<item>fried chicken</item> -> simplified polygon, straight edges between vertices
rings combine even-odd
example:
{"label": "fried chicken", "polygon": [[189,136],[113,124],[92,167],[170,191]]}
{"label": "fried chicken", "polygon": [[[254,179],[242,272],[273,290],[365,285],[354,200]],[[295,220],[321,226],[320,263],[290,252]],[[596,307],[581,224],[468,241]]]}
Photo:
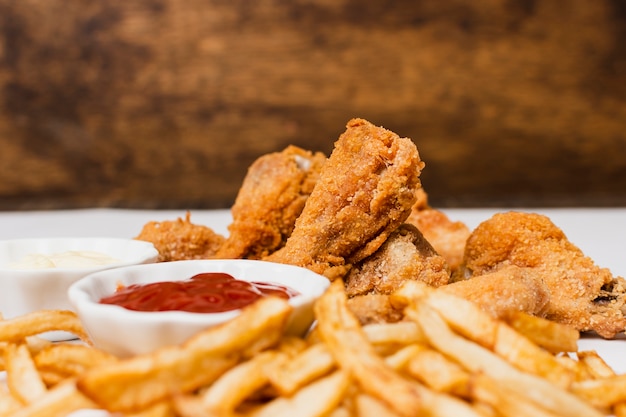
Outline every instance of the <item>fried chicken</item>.
{"label": "fried chicken", "polygon": [[415,145],[409,138],[400,138],[397,134],[361,119],[353,119],[348,122],[346,131],[339,137],[329,158],[322,168],[319,179],[307,201],[291,235],[283,247],[265,259],[271,261],[302,266],[324,275],[331,280],[344,277],[351,267],[376,251],[396,228],[406,220],[416,199],[416,191],[421,185],[419,178],[423,164]]}
{"label": "fried chicken", "polygon": [[349,297],[357,296],[370,293],[381,294],[389,294],[396,290],[407,280],[419,280],[435,287],[447,284],[450,276],[448,266],[444,258],[436,253],[434,249],[415,226],[408,224],[403,224],[396,229],[376,252],[352,268],[345,278],[346,292]]}
{"label": "fried chicken", "polygon": [[521,311],[538,316],[543,316],[550,299],[550,292],[543,280],[538,279],[532,271],[513,265],[508,265],[494,271],[473,277],[472,279],[455,282],[438,288],[438,290],[451,293],[475,303],[492,316],[496,318],[506,317],[515,312]]}
{"label": "fried chicken", "polygon": [[145,224],[139,234],[135,239],[146,241],[153,243],[159,254],[158,259],[159,262],[182,260],[201,259],[205,259],[212,258],[217,251],[225,241],[225,237],[216,233],[211,229],[205,226],[191,223],[190,218],[190,213],[187,211],[185,219],[179,218],[173,221],[166,221],[160,222],[152,221]]}
{"label": "fried chicken", "polygon": [[424,282],[433,287],[437,287],[447,284],[450,276],[449,269],[445,259],[436,253],[430,244],[415,226],[408,224],[401,224],[388,238],[385,242],[376,252],[353,267],[345,277],[346,293],[349,298],[348,303],[349,307],[362,324],[398,321],[402,317],[401,310],[397,310],[390,304],[388,295],[392,293],[408,280],[418,280]]}
{"label": "fried chicken", "polygon": [[216,258],[234,258],[261,259],[283,246],[293,230],[296,219],[301,213],[305,203],[318,179],[320,170],[327,158],[322,152],[313,153],[295,146],[289,146],[282,151],[263,155],[250,166],[231,210],[233,221],[228,227],[229,236],[216,254]]}
{"label": "fried chicken", "polygon": [[599,267],[577,247],[568,240],[562,230],[555,226],[548,217],[538,214],[514,212],[498,213],[481,224],[473,231],[467,242],[463,267],[466,275],[470,277],[466,285],[470,285],[475,278],[513,265],[525,269],[525,274],[545,283],[549,293],[549,300],[543,316],[548,319],[572,326],[581,331],[594,331],[604,338],[612,338],[626,326],[626,320],[624,316],[626,287],[626,281],[620,277],[613,277],[608,269]]}
{"label": "fried chicken", "polygon": [[470,234],[470,230],[463,222],[450,220],[446,214],[439,210],[432,208],[428,203],[428,199],[427,195],[423,189],[419,189],[417,195],[417,200],[412,209],[411,213],[405,222],[415,225],[422,233],[426,239],[440,255],[445,258],[454,277],[463,260],[466,241]]}

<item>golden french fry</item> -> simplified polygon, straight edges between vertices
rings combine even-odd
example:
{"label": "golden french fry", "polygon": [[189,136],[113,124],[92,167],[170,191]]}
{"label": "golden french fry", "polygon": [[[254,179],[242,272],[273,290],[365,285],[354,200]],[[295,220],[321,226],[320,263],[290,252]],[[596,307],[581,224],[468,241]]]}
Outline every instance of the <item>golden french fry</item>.
{"label": "golden french fry", "polygon": [[507,386],[519,395],[527,398],[546,410],[557,414],[561,413],[573,417],[590,417],[603,415],[590,405],[569,392],[540,377],[520,371],[502,358],[484,347],[464,338],[451,330],[439,313],[426,303],[422,303],[405,309],[406,316],[417,322],[433,347],[454,360],[467,370],[473,373],[486,375],[498,382]]}
{"label": "golden french fry", "polygon": [[237,406],[241,403],[249,396],[268,383],[268,379],[264,371],[265,367],[272,362],[281,361],[286,357],[286,354],[276,351],[267,351],[259,354],[253,358],[236,366],[225,373],[210,386],[202,395],[202,404],[207,413],[219,414],[220,412],[226,415],[233,412]]}
{"label": "golden french fry", "polygon": [[306,349],[310,345],[303,339],[298,337],[292,336],[283,336],[275,349],[285,354],[289,357],[293,357],[297,355]]}
{"label": "golden french fry", "polygon": [[584,368],[590,376],[591,378],[595,379],[600,378],[611,377],[615,375],[615,373],[611,367],[594,351],[580,351],[576,353],[580,363]]}
{"label": "golden french fry", "polygon": [[327,417],[352,417],[352,415],[351,411],[344,406],[340,405],[332,411],[331,412]]}
{"label": "golden french fry", "polygon": [[47,389],[38,372],[34,362],[26,345],[22,344],[18,345],[10,343],[4,347],[4,357],[7,379],[7,385],[11,393],[23,403],[28,404],[34,401],[45,393]]}
{"label": "golden french fry", "polygon": [[23,406],[22,402],[12,395],[10,391],[4,386],[0,385],[0,416],[9,416],[11,415]]}
{"label": "golden french fry", "polygon": [[393,323],[383,323],[369,324],[362,327],[365,334],[370,343],[377,346],[384,345],[390,345],[403,346],[411,344],[424,342],[425,339],[419,328],[414,322],[405,321]]}
{"label": "golden french fry", "polygon": [[478,305],[454,295],[440,291],[433,291],[421,301],[432,307],[441,315],[451,328],[463,336],[479,344],[500,356],[519,369],[545,378],[562,387],[567,387],[574,379],[574,372],[560,363],[552,354],[541,348],[502,321],[495,319],[481,309]]}
{"label": "golden french fry", "polygon": [[319,343],[311,346],[293,358],[284,362],[279,366],[267,368],[267,375],[271,383],[278,391],[282,395],[288,396],[291,395],[303,386],[318,378],[331,372],[335,367],[335,360],[324,344]]}
{"label": "golden french fry", "polygon": [[251,417],[290,417],[294,416],[305,417],[320,417],[328,415],[331,411],[337,407],[341,400],[350,383],[350,378],[347,372],[341,371],[336,371],[330,375],[320,379],[302,388],[290,397],[279,397],[260,407],[248,416]]}
{"label": "golden french fry", "polygon": [[369,395],[365,394],[358,394],[355,400],[356,408],[356,412],[359,417],[397,417],[398,415],[391,410],[388,406],[377,399]]}
{"label": "golden french fry", "polygon": [[456,363],[451,361],[441,353],[423,346],[419,347],[409,362],[406,369],[409,374],[415,378],[436,391],[449,393],[463,397],[469,397],[469,393],[470,375]]}
{"label": "golden french fry", "polygon": [[74,379],[69,379],[49,390],[32,403],[21,409],[12,415],[12,417],[65,417],[75,411],[83,409],[90,409],[96,408],[94,404],[77,390]]}
{"label": "golden french fry", "polygon": [[198,334],[180,346],[170,346],[149,354],[135,357],[89,370],[78,379],[78,387],[86,395],[102,407],[111,411],[134,412],[176,394],[186,393],[216,380],[221,374],[244,358],[248,357],[263,349],[276,344],[281,335],[291,309],[287,301],[273,297],[267,297],[242,310],[241,314],[224,324],[210,328]]}
{"label": "golden french fry", "polygon": [[421,348],[421,346],[416,344],[412,345],[406,346],[389,355],[384,358],[385,363],[393,369],[397,371],[403,370],[412,359],[419,351]]}
{"label": "golden french fry", "polygon": [[421,299],[436,290],[435,288],[421,281],[415,280],[408,280],[391,294],[389,299],[392,306],[398,309],[402,309],[410,305],[414,305]]}
{"label": "golden french fry", "polygon": [[118,359],[114,356],[88,346],[76,344],[52,344],[42,350],[34,356],[35,364],[40,373],[47,372],[68,377],[77,376],[89,369],[103,364],[116,362]]}
{"label": "golden french fry", "polygon": [[503,318],[511,327],[538,345],[552,353],[569,352],[576,352],[578,349],[578,342],[580,334],[575,328],[549,320],[528,314],[520,311],[515,311]]}
{"label": "golden french fry", "polygon": [[540,407],[533,402],[508,389],[502,384],[500,384],[484,375],[478,374],[473,377],[471,394],[473,399],[489,405],[498,412],[498,415],[506,416],[525,417],[555,417],[562,414],[552,413]]}
{"label": "golden french fry", "polygon": [[578,396],[596,407],[607,408],[626,401],[626,374],[597,379],[575,382],[572,387],[572,391]]}
{"label": "golden french fry", "polygon": [[416,382],[407,380],[394,371],[375,351],[369,343],[358,321],[347,307],[343,283],[335,280],[315,305],[316,316],[321,337],[328,346],[337,363],[354,377],[365,392],[382,401],[396,413],[402,416],[412,416],[421,412],[429,412],[435,415],[477,416],[475,412],[466,404],[443,395],[437,395]]}
{"label": "golden french fry", "polygon": [[173,405],[168,401],[159,402],[144,409],[138,412],[134,413],[125,413],[123,417],[179,417],[176,413]]}
{"label": "golden french fry", "polygon": [[85,341],[90,341],[78,317],[74,312],[65,310],[39,310],[7,320],[0,320],[0,341],[19,343],[24,339],[28,337],[51,331],[63,331],[71,333]]}

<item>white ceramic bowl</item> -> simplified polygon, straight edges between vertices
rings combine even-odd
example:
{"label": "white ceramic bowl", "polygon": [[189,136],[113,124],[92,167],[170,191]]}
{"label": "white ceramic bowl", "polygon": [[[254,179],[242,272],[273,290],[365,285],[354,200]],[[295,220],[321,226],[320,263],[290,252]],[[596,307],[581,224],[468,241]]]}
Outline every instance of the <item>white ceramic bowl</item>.
{"label": "white ceramic bowl", "polygon": [[181,343],[200,331],[235,317],[240,310],[217,313],[195,313],[179,311],[145,312],[131,310],[115,305],[98,303],[102,298],[113,294],[119,285],[145,284],[155,282],[185,280],[196,274],[204,272],[224,272],[240,280],[267,282],[289,287],[300,293],[289,300],[294,309],[287,325],[287,334],[303,334],[313,322],[313,303],[329,286],[328,279],[307,269],[289,265],[253,260],[190,260],[168,262],[128,267],[94,273],[73,284],[68,291],[69,297],[95,346],[121,357],[151,352],[160,347]]}
{"label": "white ceramic bowl", "polygon": [[[98,271],[123,266],[155,262],[159,254],[151,243],[132,239],[112,238],[80,238],[39,238],[17,239],[0,241],[0,311],[5,318],[10,318],[37,310],[48,309],[73,309],[67,297],[67,291],[70,285],[89,274]],[[16,269],[14,265],[30,255],[49,255],[66,253],[70,251],[85,251],[102,253],[118,261],[114,263],[85,267],[61,268],[57,267]]]}

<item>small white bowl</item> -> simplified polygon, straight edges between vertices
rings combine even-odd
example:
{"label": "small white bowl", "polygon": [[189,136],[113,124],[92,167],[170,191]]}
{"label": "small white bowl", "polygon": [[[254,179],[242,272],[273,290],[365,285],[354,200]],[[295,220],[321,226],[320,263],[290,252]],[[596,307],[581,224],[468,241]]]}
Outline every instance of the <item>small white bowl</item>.
{"label": "small white bowl", "polygon": [[181,343],[200,331],[238,316],[240,310],[217,313],[195,313],[179,311],[145,312],[131,310],[115,305],[98,303],[102,298],[113,294],[120,285],[144,284],[156,282],[186,280],[199,273],[208,272],[224,272],[240,280],[272,283],[289,287],[298,292],[289,302],[294,308],[286,329],[287,334],[304,334],[313,322],[313,303],[329,286],[328,279],[307,269],[289,265],[253,260],[191,260],[167,262],[128,267],[94,273],[73,284],[68,291],[69,297],[95,346],[121,357],[151,352],[160,347]]}
{"label": "small white bowl", "polygon": [[[102,270],[131,265],[156,262],[159,253],[151,243],[132,239],[112,238],[69,238],[39,238],[17,239],[0,241],[0,311],[5,319],[44,309],[72,309],[67,296],[67,290],[71,284],[91,273]],[[21,262],[25,257],[32,255],[47,255],[62,254],[71,251],[80,251],[97,252],[113,258],[118,262],[107,264],[84,267],[62,268],[57,267],[41,268],[18,268],[14,265]]]}

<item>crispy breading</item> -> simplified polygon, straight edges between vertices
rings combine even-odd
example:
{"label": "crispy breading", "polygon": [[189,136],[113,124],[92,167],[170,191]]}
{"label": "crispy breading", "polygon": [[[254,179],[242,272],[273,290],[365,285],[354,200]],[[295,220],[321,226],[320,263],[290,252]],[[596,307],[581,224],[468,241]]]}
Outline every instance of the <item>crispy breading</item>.
{"label": "crispy breading", "polygon": [[624,279],[620,277],[614,277],[608,269],[599,267],[576,246],[568,240],[562,230],[552,223],[548,217],[538,214],[511,211],[497,214],[479,225],[472,233],[467,242],[464,264],[464,268],[470,276],[479,276],[512,265],[527,269],[526,273],[544,282],[551,294],[545,313],[546,318],[561,323],[570,325],[581,331],[594,331],[606,338],[612,338],[626,326],[626,319],[622,310],[624,309],[626,287]]}
{"label": "crispy breading", "polygon": [[183,220],[181,217],[173,221],[161,221],[163,222],[152,221],[145,224],[139,234],[135,239],[147,241],[153,243],[159,253],[158,262],[182,260],[201,259],[212,258],[217,251],[225,241],[225,237],[216,233],[210,228],[202,225],[198,225],[191,223],[189,211]]}
{"label": "crispy breading", "polygon": [[289,146],[281,152],[265,154],[256,160],[249,168],[231,210],[233,221],[228,227],[229,235],[215,256],[219,258],[238,258],[261,259],[283,246],[293,230],[296,219],[301,213],[306,201],[318,179],[320,170],[326,160],[326,156],[320,152],[314,153],[295,146]]}
{"label": "crispy breading", "polygon": [[444,258],[437,254],[430,244],[415,226],[408,224],[403,224],[391,234],[385,243],[372,255],[353,267],[345,278],[346,292],[350,297],[369,293],[390,294],[398,288],[407,280],[418,280],[437,287],[448,283],[450,275],[448,266]]}
{"label": "crispy breading", "polygon": [[462,221],[452,221],[446,214],[439,210],[431,207],[428,203],[428,197],[426,193],[423,189],[418,189],[417,200],[412,209],[411,213],[405,222],[415,225],[422,233],[426,239],[440,255],[445,258],[454,276],[459,267],[462,263],[466,241],[470,234],[470,229]]}
{"label": "crispy breading", "polygon": [[330,156],[322,168],[319,179],[307,201],[291,235],[284,246],[265,259],[272,261],[302,266],[324,275],[332,280],[343,277],[353,265],[375,252],[395,229],[406,220],[416,199],[415,192],[421,186],[419,176],[424,165],[413,142],[381,127],[377,127],[363,119],[353,119],[348,122],[346,131],[338,139]]}
{"label": "crispy breading", "polygon": [[494,271],[479,275],[467,280],[458,281],[441,287],[437,290],[452,293],[466,299],[474,302],[493,317],[500,318],[505,317],[517,311],[522,311],[532,315],[543,316],[550,299],[550,292],[543,280],[539,279],[526,268],[521,268],[514,265],[508,265]]}

